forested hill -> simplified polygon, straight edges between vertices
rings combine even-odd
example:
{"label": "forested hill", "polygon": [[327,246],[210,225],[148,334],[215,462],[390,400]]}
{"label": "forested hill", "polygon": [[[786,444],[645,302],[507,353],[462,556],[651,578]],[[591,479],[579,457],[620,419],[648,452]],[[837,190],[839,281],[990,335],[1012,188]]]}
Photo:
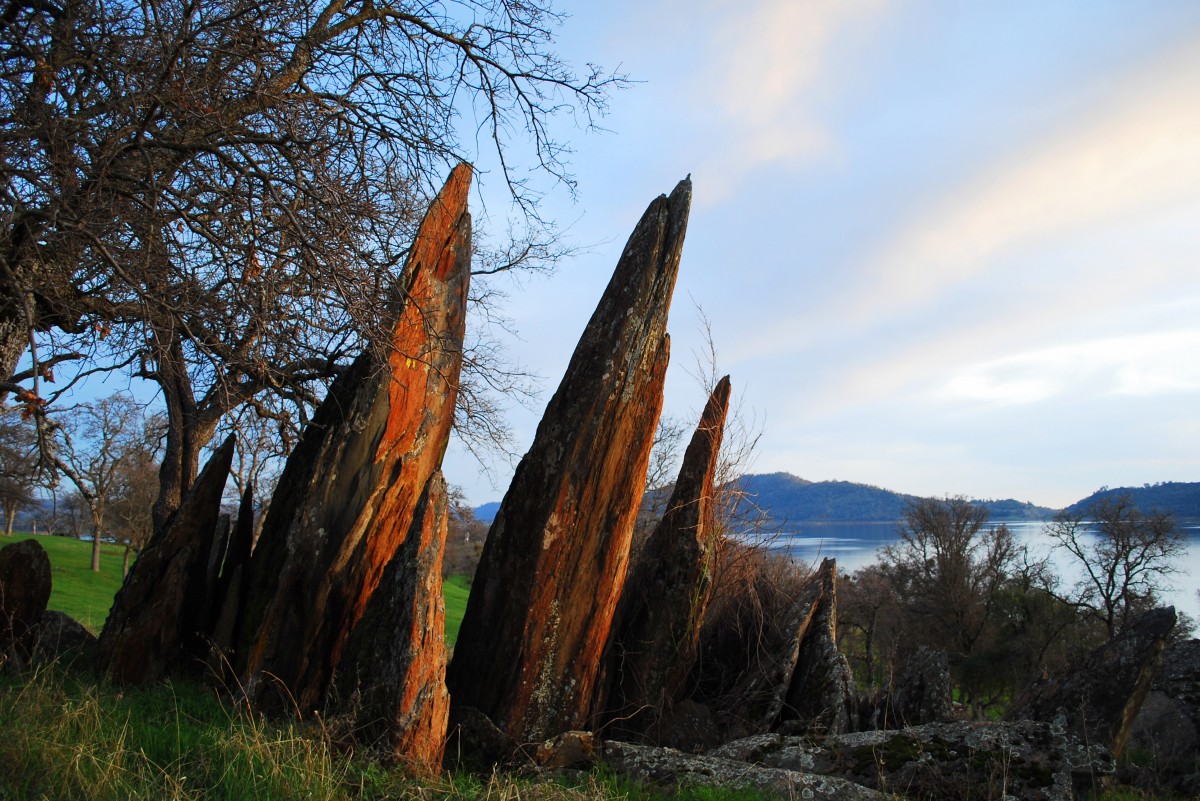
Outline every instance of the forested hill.
{"label": "forested hill", "polygon": [[[778,523],[849,521],[861,522],[896,521],[902,518],[907,504],[917,497],[869,485],[843,481],[809,481],[787,473],[747,474],[741,480],[742,489],[753,497],[756,504]],[[1000,500],[980,500],[975,502],[988,508],[994,520],[1047,519],[1054,514],[1054,510],[1010,499]]]}
{"label": "forested hill", "polygon": [[1066,512],[1074,514],[1085,514],[1092,504],[1101,500],[1127,495],[1132,499],[1134,506],[1143,511],[1151,511],[1170,512],[1178,518],[1200,518],[1200,482],[1164,482],[1156,484],[1133,487],[1103,488],[1066,508]]}

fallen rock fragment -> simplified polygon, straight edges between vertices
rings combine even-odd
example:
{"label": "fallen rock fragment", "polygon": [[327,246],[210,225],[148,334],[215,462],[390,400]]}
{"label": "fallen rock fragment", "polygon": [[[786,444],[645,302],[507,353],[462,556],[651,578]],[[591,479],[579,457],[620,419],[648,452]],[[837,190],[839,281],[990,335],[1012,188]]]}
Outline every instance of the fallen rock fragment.
{"label": "fallen rock fragment", "polygon": [[51,594],[52,575],[49,558],[41,544],[32,538],[4,545],[0,550],[0,666],[20,670],[27,669],[33,649],[35,629],[44,613]]}

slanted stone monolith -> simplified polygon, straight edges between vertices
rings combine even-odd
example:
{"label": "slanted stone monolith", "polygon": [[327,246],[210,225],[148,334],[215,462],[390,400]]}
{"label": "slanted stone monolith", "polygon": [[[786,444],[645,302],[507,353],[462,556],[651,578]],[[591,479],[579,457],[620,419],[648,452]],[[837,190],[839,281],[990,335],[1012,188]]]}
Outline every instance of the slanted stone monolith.
{"label": "slanted stone monolith", "polygon": [[419,498],[443,457],[452,423],[461,365],[471,250],[471,222],[467,207],[471,167],[460,163],[430,207],[418,231],[403,272],[394,310],[396,317],[389,342],[374,342],[333,386],[288,461],[270,505],[252,558],[236,659],[241,668],[247,695],[261,709],[307,711],[321,706],[348,636],[363,614],[385,568],[408,533]]}
{"label": "slanted stone monolith", "polygon": [[380,746],[393,758],[417,770],[434,771],[441,768],[449,709],[449,696],[445,684],[446,655],[441,568],[447,529],[448,497],[446,483],[439,470],[431,477],[417,507],[409,534],[387,567],[362,619],[355,627],[338,668],[337,689],[343,703],[356,717],[356,739],[366,744]]}
{"label": "slanted stone monolith", "polygon": [[210,563],[220,512],[221,500],[233,457],[235,440],[232,434],[215,451],[174,514],[161,529],[157,531],[135,561],[115,599],[98,641],[98,665],[112,680],[139,684],[154,681],[176,666],[198,666],[207,654],[213,611],[208,602],[213,595],[210,579]]}
{"label": "slanted stone monolith", "polygon": [[604,660],[604,697],[600,698],[598,721],[608,733],[636,734],[644,732],[680,698],[696,655],[699,630],[712,591],[712,561],[718,533],[713,511],[714,483],[730,395],[730,383],[727,375],[715,386],[684,455],[681,468],[662,519],[648,538],[630,572],[618,605],[610,641]]}
{"label": "slanted stone monolith", "polygon": [[640,502],[654,433],[662,404],[662,389],[669,353],[666,323],[687,222],[692,187],[689,178],[651,204],[628,240],[614,273],[575,350],[563,380],[548,405],[531,447],[520,463],[491,528],[477,572],[448,676],[453,705],[477,709],[518,742],[536,742],[587,725],[601,655],[627,570],[633,525]]}
{"label": "slanted stone monolith", "polygon": [[30,539],[9,544],[0,548],[0,667],[8,666],[17,670],[27,667],[33,648],[34,631],[44,613],[51,594],[52,574],[49,558],[41,544],[35,540]]}
{"label": "slanted stone monolith", "polygon": [[1135,618],[1125,630],[1092,652],[1068,675],[1058,678],[1043,677],[1029,686],[1013,702],[1006,713],[1006,719],[1050,721],[1065,717],[1067,728],[1086,742],[1103,744],[1116,757],[1121,755],[1138,711],[1150,688],[1162,659],[1166,640],[1177,620],[1174,607],[1152,609]]}
{"label": "slanted stone monolith", "polygon": [[801,641],[797,659],[780,714],[779,727],[793,733],[842,734],[852,730],[852,723],[855,719],[856,700],[852,672],[848,662],[837,646],[837,599],[836,586],[837,576],[836,559],[825,558],[813,580],[821,584],[820,597],[815,614]]}

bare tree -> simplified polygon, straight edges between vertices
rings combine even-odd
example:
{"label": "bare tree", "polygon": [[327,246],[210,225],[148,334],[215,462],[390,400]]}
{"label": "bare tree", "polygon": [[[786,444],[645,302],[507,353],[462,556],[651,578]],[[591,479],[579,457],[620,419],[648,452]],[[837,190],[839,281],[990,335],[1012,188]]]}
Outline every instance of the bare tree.
{"label": "bare tree", "polygon": [[131,560],[149,541],[154,531],[153,507],[158,494],[158,444],[163,426],[162,417],[154,416],[144,422],[142,437],[129,439],[130,451],[118,464],[115,483],[108,500],[109,514],[113,523],[112,530],[117,540],[124,545],[122,575],[127,575]]}
{"label": "bare tree", "polygon": [[1109,639],[1120,632],[1132,618],[1153,605],[1159,592],[1178,569],[1176,561],[1186,547],[1185,539],[1171,514],[1153,511],[1144,513],[1136,508],[1128,495],[1101,498],[1089,507],[1085,515],[1065,511],[1046,527],[1046,532],[1056,543],[1055,547],[1072,556],[1084,574],[1065,599],[1091,619],[1102,624]]}
{"label": "bare tree", "polygon": [[[545,255],[535,213],[536,193],[513,166],[509,143],[518,140],[543,170],[565,181],[564,150],[549,132],[551,118],[578,111],[587,125],[616,79],[590,67],[578,76],[548,51],[559,16],[548,4],[491,0],[353,2],[349,0],[166,0],[95,2],[9,2],[0,21],[0,106],[5,114],[0,179],[0,397],[11,391],[33,412],[43,410],[43,382],[52,370],[123,369],[160,385],[168,419],[155,521],[161,523],[196,477],[200,454],[224,415],[248,402],[269,419],[291,414],[301,424],[327,384],[362,344],[387,325],[378,312],[395,286],[417,215],[449,166],[468,155],[457,136],[463,118],[499,159],[501,175],[536,228],[494,270],[510,269]],[[32,366],[14,375],[20,354],[28,349]]]}
{"label": "bare tree", "polygon": [[12,537],[14,520],[18,510],[32,502],[37,469],[36,446],[36,434],[31,423],[17,414],[10,413],[0,416],[0,504],[5,516],[4,534]]}
{"label": "bare tree", "polygon": [[58,470],[69,478],[88,507],[92,528],[92,551],[91,570],[100,572],[100,545],[109,533],[109,512],[121,489],[121,480],[131,464],[146,452],[146,424],[139,406],[128,395],[116,394],[96,402],[82,405],[67,417],[65,425],[57,428],[60,446],[54,457]]}

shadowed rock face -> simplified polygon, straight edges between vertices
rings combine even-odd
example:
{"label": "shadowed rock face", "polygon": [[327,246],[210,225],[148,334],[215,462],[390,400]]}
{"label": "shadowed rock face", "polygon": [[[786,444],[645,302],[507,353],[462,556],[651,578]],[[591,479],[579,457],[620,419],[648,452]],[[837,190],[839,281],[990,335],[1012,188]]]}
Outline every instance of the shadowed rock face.
{"label": "shadowed rock face", "polygon": [[801,642],[797,661],[780,715],[780,727],[794,733],[815,732],[826,734],[841,734],[851,731],[856,703],[852,672],[847,661],[837,646],[836,621],[837,600],[836,587],[837,572],[835,559],[824,559],[815,579],[821,586],[821,597],[814,617]]}
{"label": "shadowed rock face", "polygon": [[24,668],[32,651],[32,634],[44,613],[51,594],[52,574],[49,558],[41,544],[34,540],[25,540],[0,547],[0,668],[9,663],[18,668]]}
{"label": "shadowed rock face", "polygon": [[425,216],[406,263],[391,341],[368,349],[333,386],[286,464],[251,561],[236,656],[250,699],[266,710],[320,707],[348,635],[363,613],[385,567],[409,531],[418,499],[441,461],[451,427],[460,368],[471,251],[471,225],[467,207],[470,166],[458,165]]}
{"label": "shadowed rock face", "polygon": [[1176,622],[1175,608],[1167,607],[1146,612],[1130,623],[1126,630],[1095,650],[1070,675],[1057,679],[1041,678],[1023,691],[1006,712],[1006,719],[1050,721],[1064,717],[1068,729],[1087,742],[1102,743],[1117,757],[1122,752],[1139,709],[1149,690],[1161,662],[1166,639]]}
{"label": "shadowed rock face", "polygon": [[605,679],[611,685],[600,704],[599,722],[613,732],[636,734],[646,730],[659,714],[679,699],[695,658],[700,625],[711,594],[711,564],[717,533],[712,507],[716,471],[730,395],[729,376],[720,380],[710,397],[685,454],[675,486],[663,518],[648,539],[626,582],[614,620],[611,641],[605,657]]}
{"label": "shadowed rock face", "polygon": [[117,595],[100,636],[98,646],[100,668],[116,681],[142,683],[157,680],[168,670],[180,665],[197,666],[206,654],[214,618],[215,579],[211,569],[222,496],[231,465],[235,442],[231,434],[212,456],[179,507],[139,555]]}
{"label": "shadowed rock face", "polygon": [[488,536],[448,675],[453,704],[480,710],[517,741],[532,742],[587,724],[600,659],[626,573],[633,524],[641,498],[652,440],[662,404],[662,388],[669,352],[666,322],[685,232],[691,193],[690,179],[684,181],[667,197],[656,198],[635,228],[606,290],[580,340],[560,386],[549,403],[532,446],[519,465]]}
{"label": "shadowed rock face", "polygon": [[411,531],[387,567],[363,617],[352,634],[338,670],[339,697],[352,699],[349,705],[356,718],[357,738],[364,743],[381,743],[395,759],[420,770],[436,770],[441,766],[449,709],[449,695],[445,686],[446,655],[441,570],[447,526],[448,499],[446,483],[439,470],[430,480],[415,512]]}

